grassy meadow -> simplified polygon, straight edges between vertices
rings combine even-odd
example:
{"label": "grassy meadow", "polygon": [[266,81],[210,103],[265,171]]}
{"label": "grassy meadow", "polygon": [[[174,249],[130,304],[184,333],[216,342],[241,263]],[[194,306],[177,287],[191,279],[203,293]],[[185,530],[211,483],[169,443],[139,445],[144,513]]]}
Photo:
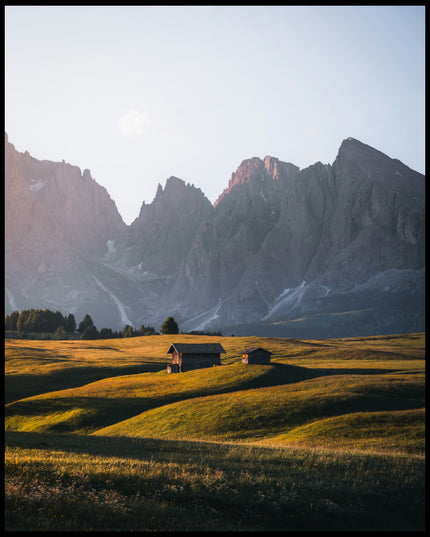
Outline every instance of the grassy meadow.
{"label": "grassy meadow", "polygon": [[[425,368],[425,334],[399,335],[324,340],[176,335],[103,340],[5,340],[6,529],[14,531],[50,531],[59,530],[113,531],[370,530],[424,530]],[[221,366],[175,374],[166,374],[167,350],[172,342],[221,342],[227,354],[221,356]],[[242,349],[259,345],[273,352],[271,365],[242,365]]]}

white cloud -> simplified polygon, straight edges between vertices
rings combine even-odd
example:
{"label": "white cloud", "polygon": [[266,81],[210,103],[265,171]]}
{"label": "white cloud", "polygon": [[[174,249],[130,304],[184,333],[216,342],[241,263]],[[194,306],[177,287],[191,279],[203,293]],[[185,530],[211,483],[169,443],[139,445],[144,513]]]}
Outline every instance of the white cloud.
{"label": "white cloud", "polygon": [[153,122],[145,111],[141,111],[134,109],[130,109],[119,121],[119,125],[120,131],[123,136],[140,136],[146,132],[146,128],[153,124]]}

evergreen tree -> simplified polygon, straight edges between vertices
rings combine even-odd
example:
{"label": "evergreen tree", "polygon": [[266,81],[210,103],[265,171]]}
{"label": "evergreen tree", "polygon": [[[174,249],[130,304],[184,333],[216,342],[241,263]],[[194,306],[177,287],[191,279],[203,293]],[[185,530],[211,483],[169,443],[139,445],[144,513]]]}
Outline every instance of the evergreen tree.
{"label": "evergreen tree", "polygon": [[22,310],[19,315],[18,319],[17,320],[17,331],[23,331],[27,330],[27,320],[30,312],[27,310]]}
{"label": "evergreen tree", "polygon": [[37,323],[37,311],[33,309],[29,310],[26,322],[26,330],[31,331],[31,332],[36,331]]}
{"label": "evergreen tree", "polygon": [[17,321],[19,317],[19,311],[14,311],[5,317],[5,330],[17,331]]}
{"label": "evergreen tree", "polygon": [[101,328],[100,333],[100,338],[105,339],[109,339],[115,337],[113,332],[111,328]]}
{"label": "evergreen tree", "polygon": [[139,329],[138,334],[142,336],[156,335],[157,333],[153,327],[149,326],[145,327],[146,326],[142,325],[141,326]]}
{"label": "evergreen tree", "polygon": [[179,330],[178,325],[174,319],[173,317],[168,317],[165,321],[161,327],[161,332],[164,334],[178,334]]}
{"label": "evergreen tree", "polygon": [[[44,310],[40,309],[28,309],[30,310],[15,311],[5,317],[5,330],[40,332],[54,332],[62,325],[67,331],[74,332],[76,329],[76,322],[73,314],[69,314],[67,318],[59,311],[54,312],[48,309]],[[91,318],[88,314],[84,319],[84,324],[83,329],[87,326],[94,326]]]}
{"label": "evergreen tree", "polygon": [[66,319],[65,328],[67,332],[75,332],[76,330],[76,323],[74,315],[71,312]]}
{"label": "evergreen tree", "polygon": [[49,332],[53,332],[56,330],[57,326],[55,320],[55,314],[53,311],[49,310],[45,310],[46,320],[46,325],[47,329]]}
{"label": "evergreen tree", "polygon": [[60,326],[65,326],[66,322],[66,320],[60,311],[56,311],[54,315],[55,321],[55,329],[56,329]]}
{"label": "evergreen tree", "polygon": [[128,325],[126,325],[123,330],[122,333],[123,337],[133,337],[134,335],[134,331],[132,326]]}
{"label": "evergreen tree", "polygon": [[94,325],[90,326],[88,326],[84,328],[83,332],[81,334],[80,339],[84,340],[89,339],[96,339],[99,337],[99,333]]}
{"label": "evergreen tree", "polygon": [[87,328],[95,328],[93,321],[90,315],[88,314],[87,313],[84,317],[84,318],[80,323],[78,328],[78,332],[82,334],[85,330]]}
{"label": "evergreen tree", "polygon": [[34,320],[34,331],[39,332],[43,332],[47,331],[46,312],[48,310],[37,309],[36,311],[35,309]]}
{"label": "evergreen tree", "polygon": [[40,319],[38,323],[40,330],[43,331],[51,332],[55,330],[57,328],[54,326],[53,319],[53,313],[51,310],[47,309],[40,312]]}
{"label": "evergreen tree", "polygon": [[60,325],[57,329],[55,333],[55,337],[59,339],[68,339],[66,330],[65,329],[63,325]]}
{"label": "evergreen tree", "polygon": [[38,309],[33,312],[33,331],[38,332],[43,332],[43,311],[40,309]]}

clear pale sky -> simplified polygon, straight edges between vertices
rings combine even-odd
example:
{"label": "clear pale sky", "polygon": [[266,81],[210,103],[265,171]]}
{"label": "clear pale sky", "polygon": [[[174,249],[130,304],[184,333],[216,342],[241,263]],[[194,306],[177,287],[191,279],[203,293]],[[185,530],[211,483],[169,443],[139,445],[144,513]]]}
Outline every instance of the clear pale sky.
{"label": "clear pale sky", "polygon": [[151,203],[158,185],[173,175],[200,188],[214,203],[241,162],[246,158],[272,156],[304,168],[316,162],[333,163],[342,140],[351,135],[424,174],[425,161],[424,116],[425,101],[425,6],[160,6],[6,6],[5,17],[5,130],[16,149],[43,160],[64,161],[90,170],[93,178],[107,189],[127,224],[137,218],[142,202]]}

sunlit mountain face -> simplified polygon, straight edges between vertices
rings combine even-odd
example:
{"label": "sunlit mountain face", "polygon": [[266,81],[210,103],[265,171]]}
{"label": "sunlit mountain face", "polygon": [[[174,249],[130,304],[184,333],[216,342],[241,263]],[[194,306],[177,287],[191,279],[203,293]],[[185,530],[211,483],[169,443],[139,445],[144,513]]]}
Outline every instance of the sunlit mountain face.
{"label": "sunlit mountain face", "polygon": [[424,247],[425,235],[424,176],[360,141],[348,137],[341,144],[333,165],[315,164],[303,169],[274,157],[244,159],[213,206],[201,190],[175,177],[169,178],[150,204],[143,203],[138,217],[130,226],[124,223],[107,191],[92,179],[89,171],[61,162],[39,161],[27,153],[18,153],[5,136],[5,312],[33,308],[60,310],[63,314],[74,313],[78,318],[90,313],[97,327],[121,328],[126,324],[160,326],[167,316],[174,316],[181,330],[221,330],[227,335],[274,335],[282,337],[336,337],[424,330]]}

